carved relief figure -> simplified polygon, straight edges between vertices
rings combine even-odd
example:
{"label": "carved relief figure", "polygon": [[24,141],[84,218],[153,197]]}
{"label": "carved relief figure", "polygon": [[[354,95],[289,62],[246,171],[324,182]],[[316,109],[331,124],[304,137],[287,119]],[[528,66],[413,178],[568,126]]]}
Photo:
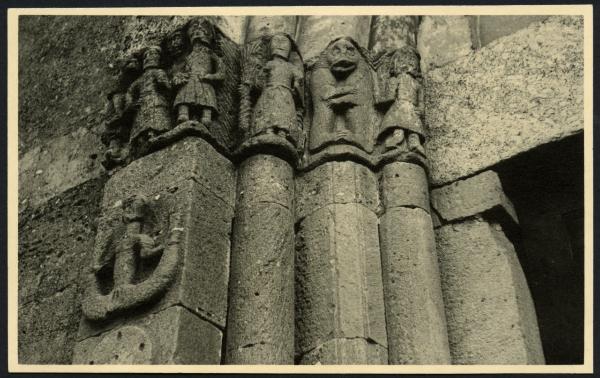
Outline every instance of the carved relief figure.
{"label": "carved relief figure", "polygon": [[404,148],[410,151],[418,153],[424,156],[425,152],[422,144],[425,138],[425,131],[422,120],[424,102],[423,97],[424,93],[421,82],[419,56],[416,50],[408,45],[384,55],[378,69],[381,94],[380,103],[389,106],[382,121],[379,133],[379,139],[385,150],[397,148]]}
{"label": "carved relief figure", "polygon": [[104,159],[102,163],[106,169],[111,169],[125,163],[128,153],[127,145],[131,124],[131,115],[127,106],[129,102],[126,97],[127,91],[130,85],[141,72],[141,65],[139,57],[135,54],[131,54],[125,58],[120,63],[120,72],[119,79],[114,90],[109,93],[107,97],[107,104],[105,110],[105,130],[102,136],[103,143],[108,147],[105,153]]}
{"label": "carved relief figure", "polygon": [[192,50],[186,58],[183,70],[174,76],[173,81],[174,85],[180,87],[174,102],[177,113],[177,124],[192,120],[196,120],[207,126],[215,118],[217,110],[217,103],[214,85],[224,79],[221,68],[222,64],[221,59],[212,51],[215,44],[215,31],[213,26],[208,20],[194,19],[188,25],[187,34],[192,45]]}
{"label": "carved relief figure", "polygon": [[[169,285],[174,278],[179,258],[178,246],[183,229],[178,227],[179,222],[178,214],[172,215],[169,224],[171,230],[166,245],[156,245],[154,238],[144,232],[145,222],[150,214],[150,208],[147,200],[140,196],[136,196],[126,202],[123,218],[124,228],[117,227],[114,236],[121,230],[122,236],[113,242],[112,237],[107,238],[108,242],[101,244],[97,250],[90,274],[90,282],[83,301],[83,311],[86,317],[92,320],[104,320],[112,314],[138,306],[149,301],[166,290]],[[160,261],[149,278],[137,283],[139,262],[154,257],[160,257]],[[111,269],[112,263],[112,290],[107,294],[103,294],[102,289],[106,284],[106,271]]]}
{"label": "carved relief figure", "polygon": [[350,38],[344,37],[332,41],[323,52],[313,67],[310,82],[313,106],[313,117],[311,126],[309,147],[313,151],[320,149],[331,143],[343,142],[355,145],[368,152],[373,150],[374,137],[373,124],[375,115],[372,71],[373,69],[369,53]]}
{"label": "carved relief figure", "polygon": [[135,113],[130,140],[130,145],[134,155],[138,155],[143,152],[146,147],[146,142],[153,137],[169,130],[171,121],[168,100],[168,95],[171,88],[170,82],[165,71],[160,68],[161,50],[158,46],[152,46],[145,49],[143,53],[143,74],[133,83],[129,89],[128,94],[131,107],[135,109]]}
{"label": "carved relief figure", "polygon": [[[262,38],[249,45],[246,51],[245,71],[243,81],[242,102],[247,103],[248,109],[243,109],[241,113],[241,126],[247,133],[249,137],[267,133],[278,135],[289,140],[292,144],[296,145],[302,126],[302,118],[304,111],[304,73],[302,60],[291,38],[285,34],[277,34],[270,37]],[[265,46],[254,46],[261,43]],[[258,55],[252,52],[258,50]]]}

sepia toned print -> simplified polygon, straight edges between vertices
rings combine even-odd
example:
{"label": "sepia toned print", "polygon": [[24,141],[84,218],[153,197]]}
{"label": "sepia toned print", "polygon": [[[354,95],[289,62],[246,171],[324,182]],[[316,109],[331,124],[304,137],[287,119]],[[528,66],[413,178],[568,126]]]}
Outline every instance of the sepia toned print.
{"label": "sepia toned print", "polygon": [[[576,15],[423,15],[71,16],[19,16],[19,120],[18,363],[25,365],[250,365],[580,365],[584,363],[584,17]],[[50,42],[61,54],[40,47]]]}

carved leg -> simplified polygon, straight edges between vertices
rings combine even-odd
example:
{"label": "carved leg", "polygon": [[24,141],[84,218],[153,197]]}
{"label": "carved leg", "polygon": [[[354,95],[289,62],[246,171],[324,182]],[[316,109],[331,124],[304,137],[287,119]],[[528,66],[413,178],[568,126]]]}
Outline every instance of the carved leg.
{"label": "carved leg", "polygon": [[417,152],[423,154],[421,155],[425,155],[425,151],[420,141],[419,135],[416,133],[410,133],[408,137],[408,144],[409,150]]}
{"label": "carved leg", "polygon": [[201,123],[208,126],[210,124],[212,117],[212,112],[210,108],[205,108],[202,110],[202,114]]}
{"label": "carved leg", "polygon": [[186,105],[179,105],[177,108],[178,112],[177,123],[179,124],[185,122],[189,120],[189,107]]}

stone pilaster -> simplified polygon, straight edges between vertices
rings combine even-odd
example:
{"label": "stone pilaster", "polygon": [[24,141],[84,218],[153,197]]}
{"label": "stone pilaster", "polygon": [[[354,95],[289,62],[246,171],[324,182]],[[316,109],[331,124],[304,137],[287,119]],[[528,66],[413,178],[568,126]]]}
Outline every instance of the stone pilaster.
{"label": "stone pilaster", "polygon": [[[247,38],[243,53],[240,125],[245,140],[235,153],[241,162],[239,167],[236,209],[233,236],[228,323],[226,346],[226,364],[294,364],[294,168],[298,160],[298,136],[301,132],[303,89],[301,85],[304,75],[303,63],[294,43],[295,17],[252,17],[249,21]],[[265,67],[271,69],[263,82],[259,82]]]}
{"label": "stone pilaster", "polygon": [[[106,184],[96,241],[82,299],[84,316],[81,322],[73,362],[85,364],[219,364],[221,359],[221,341],[226,319],[229,266],[229,237],[233,215],[235,179],[233,164],[204,140],[189,137],[161,150],[134,161],[114,174]],[[203,348],[188,348],[201,340]]]}
{"label": "stone pilaster", "polygon": [[432,191],[432,205],[437,212],[442,223],[436,231],[442,286],[446,311],[450,348],[453,364],[545,364],[532,298],[515,250],[510,238],[518,224],[515,211],[503,192],[499,177],[492,171],[487,171],[478,175]]}

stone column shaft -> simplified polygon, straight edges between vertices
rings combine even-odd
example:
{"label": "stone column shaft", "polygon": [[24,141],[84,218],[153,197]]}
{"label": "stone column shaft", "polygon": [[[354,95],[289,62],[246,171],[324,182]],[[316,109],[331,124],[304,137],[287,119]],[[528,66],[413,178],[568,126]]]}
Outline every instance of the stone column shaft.
{"label": "stone column shaft", "polygon": [[377,217],[375,211],[378,203],[376,177],[368,168],[353,162],[330,162],[321,165],[299,177],[297,181],[297,206],[298,226],[296,260],[296,303],[297,357],[301,364],[387,364],[387,345],[381,276],[381,265],[377,232]]}
{"label": "stone column shaft", "polygon": [[230,296],[227,337],[227,364],[294,364],[294,234],[293,197],[294,193],[293,170],[289,163],[275,156],[259,154],[247,158],[239,168],[236,214],[234,222],[231,264]]}
{"label": "stone column shaft", "polygon": [[382,196],[385,212],[380,218],[380,234],[385,302],[390,364],[450,364],[444,305],[442,297],[432,221],[429,212],[429,199],[426,172],[418,165],[400,162],[394,162],[383,167],[381,182]]}

